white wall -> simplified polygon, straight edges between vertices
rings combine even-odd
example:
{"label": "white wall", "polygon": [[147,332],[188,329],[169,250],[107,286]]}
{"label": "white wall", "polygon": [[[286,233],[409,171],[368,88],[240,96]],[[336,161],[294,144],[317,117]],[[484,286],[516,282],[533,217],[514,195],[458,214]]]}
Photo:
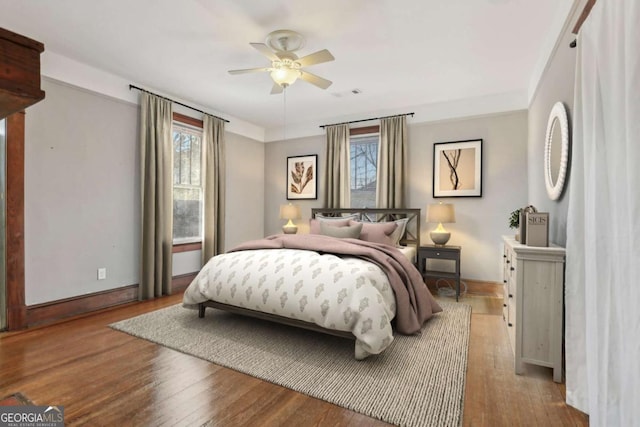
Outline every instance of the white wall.
{"label": "white wall", "polygon": [[[409,180],[408,207],[423,209],[422,242],[430,242],[428,235],[431,226],[423,223],[427,205],[435,201],[446,201],[455,203],[457,222],[446,227],[453,233],[449,244],[462,246],[462,276],[467,279],[501,281],[500,261],[500,249],[501,235],[514,232],[508,228],[508,216],[512,210],[525,205],[527,198],[527,114],[525,110],[511,113],[430,123],[409,124]],[[321,207],[324,190],[322,178],[324,171],[324,152],[325,136],[267,143],[265,155],[265,234],[279,233],[284,222],[278,218],[279,205],[286,202],[286,156],[318,154],[319,186],[319,201],[296,201],[301,207],[303,218],[298,221],[300,232],[306,232],[311,207]],[[432,186],[433,143],[483,138],[483,196],[479,198],[464,198],[432,199]]]}
{"label": "white wall", "polygon": [[[409,206],[423,208],[423,220],[428,204],[441,201],[455,204],[456,223],[446,225],[446,229],[452,233],[448,244],[461,246],[461,274],[463,278],[488,281],[501,282],[501,235],[514,233],[508,226],[509,213],[526,202],[527,180],[526,168],[527,120],[526,110],[512,113],[426,124],[420,124],[410,127],[409,176]],[[433,143],[474,139],[483,139],[483,170],[482,197],[460,198],[432,198]],[[421,241],[430,243],[429,232],[437,225],[422,223]]]}
{"label": "white wall", "polygon": [[[48,80],[42,81],[47,98],[27,110],[25,132],[25,288],[27,305],[65,298],[137,283],[139,275],[139,179],[138,175],[139,155],[136,142],[138,130],[138,107],[134,105]],[[97,281],[97,270],[100,266],[107,268],[107,279]]]}
{"label": "white wall", "polygon": [[227,133],[226,138],[227,161],[226,172],[227,181],[226,192],[226,220],[225,249],[229,249],[245,241],[264,237],[264,203],[265,197],[263,184],[265,177],[265,144],[243,136]]}
{"label": "white wall", "polygon": [[[43,79],[46,99],[27,110],[25,134],[25,286],[27,306],[139,283],[139,241],[140,221],[138,125],[139,109],[137,105],[49,79]],[[226,223],[227,247],[263,235],[263,212],[264,144],[249,138],[227,133],[227,186]],[[200,268],[200,251],[174,254],[174,276],[196,271]],[[107,267],[107,279],[97,281],[98,267]]]}
{"label": "white wall", "polygon": [[575,35],[568,30],[559,43],[556,50],[550,59],[548,66],[539,83],[537,90],[529,108],[528,163],[528,188],[529,204],[534,205],[540,212],[549,212],[549,220],[550,224],[549,237],[551,242],[564,246],[566,242],[566,229],[569,193],[568,189],[571,176],[571,156],[565,183],[565,190],[559,200],[555,201],[549,199],[546,190],[544,178],[544,149],[547,125],[549,113],[556,102],[562,102],[567,109],[570,130],[572,125],[575,72],[576,50],[569,47],[570,42],[575,39]]}

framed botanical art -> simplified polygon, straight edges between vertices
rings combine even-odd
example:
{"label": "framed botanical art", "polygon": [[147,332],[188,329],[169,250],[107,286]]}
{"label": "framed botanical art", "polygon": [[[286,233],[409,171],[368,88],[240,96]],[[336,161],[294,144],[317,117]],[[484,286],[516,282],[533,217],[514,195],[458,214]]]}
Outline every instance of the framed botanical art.
{"label": "framed botanical art", "polygon": [[482,197],[482,139],[434,143],[433,170],[433,197]]}
{"label": "framed botanical art", "polygon": [[308,199],[317,199],[317,155],[308,155],[304,156],[287,157],[287,200]]}

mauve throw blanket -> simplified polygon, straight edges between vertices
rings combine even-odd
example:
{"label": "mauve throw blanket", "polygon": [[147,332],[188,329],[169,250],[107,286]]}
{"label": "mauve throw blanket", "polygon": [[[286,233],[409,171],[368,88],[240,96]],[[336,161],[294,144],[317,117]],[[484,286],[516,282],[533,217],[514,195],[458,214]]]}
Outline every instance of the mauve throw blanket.
{"label": "mauve throw blanket", "polygon": [[296,234],[292,235],[273,235],[263,239],[246,242],[227,252],[232,252],[244,250],[267,249],[278,249],[282,248],[306,250],[337,255],[355,256],[372,262],[381,267],[388,277],[396,298],[396,312],[395,323],[397,332],[404,334],[413,334],[420,331],[425,321],[429,319],[433,314],[442,310],[428,290],[419,271],[415,267],[403,254],[394,247],[365,241],[357,239],[341,239],[315,234]]}

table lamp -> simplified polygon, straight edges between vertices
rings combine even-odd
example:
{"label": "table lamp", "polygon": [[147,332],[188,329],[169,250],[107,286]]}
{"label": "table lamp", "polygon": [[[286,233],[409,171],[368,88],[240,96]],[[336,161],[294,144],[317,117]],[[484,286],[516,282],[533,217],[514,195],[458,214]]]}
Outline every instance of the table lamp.
{"label": "table lamp", "polygon": [[444,245],[449,241],[451,233],[445,230],[442,224],[445,223],[455,223],[455,212],[453,204],[445,204],[441,203],[428,205],[427,210],[427,222],[432,223],[438,223],[438,227],[434,230],[430,232],[430,239],[437,245]]}
{"label": "table lamp", "polygon": [[280,206],[280,218],[288,220],[287,224],[283,225],[283,232],[286,234],[297,234],[297,226],[291,221],[294,219],[300,219],[301,217],[300,210],[299,206],[293,205],[290,202],[289,204]]}

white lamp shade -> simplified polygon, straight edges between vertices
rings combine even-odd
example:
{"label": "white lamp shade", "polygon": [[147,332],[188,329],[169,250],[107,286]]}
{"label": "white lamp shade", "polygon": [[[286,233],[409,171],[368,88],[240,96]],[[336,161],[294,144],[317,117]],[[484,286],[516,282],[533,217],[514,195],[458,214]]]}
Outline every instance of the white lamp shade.
{"label": "white lamp shade", "polygon": [[299,206],[290,204],[286,204],[288,205],[281,205],[280,208],[280,218],[289,220],[296,219],[300,219],[301,215]]}
{"label": "white lamp shade", "polygon": [[427,221],[431,223],[455,223],[455,210],[453,204],[447,204],[440,203],[436,204],[432,204],[428,205],[427,210]]}

